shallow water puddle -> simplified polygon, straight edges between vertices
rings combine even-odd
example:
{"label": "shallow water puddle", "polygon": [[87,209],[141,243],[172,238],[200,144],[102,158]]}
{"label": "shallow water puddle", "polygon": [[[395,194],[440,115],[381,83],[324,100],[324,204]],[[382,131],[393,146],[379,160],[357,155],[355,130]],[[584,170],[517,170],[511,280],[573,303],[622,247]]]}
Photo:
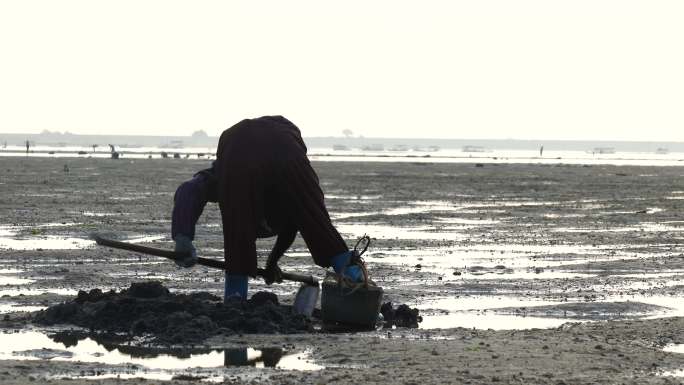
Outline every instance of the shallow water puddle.
{"label": "shallow water puddle", "polygon": [[599,233],[606,232],[610,233],[613,232],[617,233],[622,232],[650,232],[654,233],[665,232],[680,232],[684,231],[684,227],[680,226],[670,226],[660,223],[653,223],[645,222],[637,225],[624,227],[587,228],[580,228],[566,227],[556,228],[551,231],[561,233]]}
{"label": "shallow water puddle", "polygon": [[449,311],[465,311],[484,310],[496,308],[511,307],[522,307],[539,306],[560,304],[563,302],[538,300],[531,300],[514,297],[507,297],[503,296],[499,297],[485,296],[460,296],[456,297],[444,297],[435,299],[418,305],[418,309],[437,309]]}
{"label": "shallow water puddle", "polygon": [[[662,351],[674,353],[684,354],[684,344],[672,344],[664,347]],[[665,376],[680,377],[684,377],[684,369],[677,369],[679,370],[667,371],[664,372],[660,375]]]}
{"label": "shallow water puddle", "polygon": [[35,280],[30,279],[20,278],[12,276],[0,275],[0,285],[23,285],[35,282]]}
{"label": "shallow water puddle", "polygon": [[584,278],[594,276],[592,272],[555,271],[558,267],[581,264],[589,262],[608,261],[619,259],[635,259],[643,256],[632,251],[624,252],[616,246],[603,247],[562,245],[529,245],[500,244],[490,245],[459,246],[446,248],[406,249],[376,249],[365,257],[368,262],[390,264],[409,270],[418,270],[439,275],[441,280],[448,281],[470,279],[553,279]]}
{"label": "shallow water puddle", "polygon": [[541,206],[557,206],[565,204],[567,202],[555,201],[544,201],[518,200],[505,200],[503,199],[499,200],[493,199],[489,201],[484,201],[476,203],[469,203],[459,205],[465,208],[477,208],[500,207],[515,207],[532,206],[536,207]]}
{"label": "shallow water puddle", "polygon": [[[78,225],[80,223],[47,223],[34,226],[0,226],[0,249],[25,250],[60,250],[83,249],[95,246],[96,243],[91,239],[50,235],[41,235],[40,231],[36,231],[35,235],[23,236],[18,236],[19,232],[28,228],[33,229],[47,228]],[[166,235],[153,235],[149,236],[140,236],[124,240],[130,243],[141,243],[152,242],[164,239]]]}
{"label": "shallow water puddle", "polygon": [[127,214],[123,213],[103,212],[101,212],[84,211],[80,213],[82,214],[81,215],[89,217],[97,217],[116,216],[118,215],[123,216]]}
{"label": "shallow water puddle", "polygon": [[402,206],[377,211],[349,212],[337,212],[331,213],[331,217],[337,220],[355,217],[364,217],[378,215],[396,216],[423,213],[440,212],[457,212],[465,207],[445,201],[413,201],[411,202],[401,202]]}
{"label": "shallow water puddle", "polygon": [[336,225],[337,230],[350,238],[359,238],[364,235],[368,234],[372,234],[373,238],[414,240],[418,239],[425,240],[447,240],[458,241],[466,238],[465,234],[454,232],[444,232],[439,228],[431,226],[399,227],[387,225],[382,225],[363,223],[341,223]]}
{"label": "shallow water puddle", "polygon": [[643,291],[658,288],[663,288],[677,286],[681,285],[681,281],[677,279],[675,280],[664,280],[656,281],[652,280],[646,281],[629,281],[625,282],[620,280],[613,282],[608,281],[588,286],[587,289],[599,293],[603,292],[608,288],[625,292]]}
{"label": "shallow water puddle", "polygon": [[154,379],[171,379],[174,375],[183,373],[187,374],[189,369],[238,367],[271,368],[286,370],[311,371],[324,369],[324,367],[310,360],[310,351],[288,351],[278,347],[251,348],[199,349],[155,349],[118,345],[101,344],[90,338],[62,343],[51,339],[47,334],[35,331],[20,331],[1,334],[3,342],[0,346],[0,360],[43,360],[97,363],[108,365],[128,365],[122,372],[94,373],[88,378],[106,378],[110,376],[116,377],[122,374],[126,376]]}
{"label": "shallow water puddle", "polygon": [[14,312],[31,312],[36,311],[43,310],[47,308],[47,306],[33,306],[25,305],[14,303],[0,303],[0,314],[4,314]]}
{"label": "shallow water puddle", "polygon": [[324,196],[328,199],[352,200],[376,200],[382,198],[382,195],[341,195],[331,194],[327,194]]}
{"label": "shallow water puddle", "polygon": [[461,327],[465,328],[480,329],[507,330],[519,330],[539,328],[540,329],[555,328],[565,323],[574,321],[569,319],[508,315],[502,315],[482,313],[464,312],[454,312],[452,313],[439,315],[423,316],[423,321],[420,325],[420,329],[450,328]]}
{"label": "shallow water puddle", "polygon": [[31,283],[36,281],[32,279],[30,279],[16,277],[16,274],[24,272],[22,270],[11,268],[7,269],[0,269],[0,285],[22,285]]}
{"label": "shallow water puddle", "polygon": [[451,262],[447,258],[421,257],[415,259],[411,258],[383,258],[376,260],[371,257],[367,260],[383,263],[389,263],[400,266],[407,270],[412,270],[431,273],[437,275],[440,281],[493,280],[538,279],[567,279],[586,278],[594,276],[593,274],[549,270],[549,265],[538,263],[525,264],[508,260],[498,260],[482,265],[468,264],[468,260],[455,263]]}
{"label": "shallow water puddle", "polygon": [[125,242],[132,243],[147,243],[156,241],[164,239],[168,236],[165,235],[153,235],[149,236],[141,236],[124,240]]}
{"label": "shallow water puddle", "polygon": [[628,295],[624,295],[622,296],[608,296],[605,301],[617,302],[624,301],[631,301],[651,305],[659,306],[667,309],[663,312],[649,316],[644,317],[644,319],[650,319],[668,317],[684,317],[684,304],[680,297],[670,296],[664,296]]}
{"label": "shallow water puddle", "polygon": [[[0,226],[0,249],[26,250],[49,249],[61,250],[72,249],[82,249],[93,245],[96,243],[90,240],[81,238],[46,235],[41,235],[37,229],[77,225],[77,223],[46,223],[34,226]],[[35,229],[35,235],[17,237],[17,234],[21,231],[28,228]]]}
{"label": "shallow water puddle", "polygon": [[459,275],[449,274],[445,274],[444,270],[438,269],[421,269],[424,271],[433,272],[437,274],[443,274],[441,281],[474,280],[507,280],[530,279],[576,279],[593,277],[595,275],[569,272],[560,272],[541,269],[522,270],[502,269],[496,268],[487,268],[480,270],[467,271]]}
{"label": "shallow water puddle", "polygon": [[44,294],[49,293],[60,295],[74,295],[74,296],[78,294],[78,290],[74,289],[60,288],[45,288],[43,289],[8,289],[0,290],[0,297],[9,296],[7,297],[18,296],[31,296]]}
{"label": "shallow water puddle", "polygon": [[517,297],[461,296],[435,299],[418,305],[424,320],[420,325],[421,329],[462,327],[468,328],[485,329],[491,328],[495,330],[508,329],[555,328],[567,322],[577,322],[596,321],[606,319],[630,319],[634,318],[649,319],[677,316],[684,316],[684,307],[679,298],[664,296],[610,296],[599,302],[564,302],[540,300],[530,300]]}
{"label": "shallow water puddle", "polygon": [[[447,328],[461,327],[468,328],[501,330],[514,329],[550,328],[559,326],[571,320],[560,318],[494,314],[491,310],[496,308],[538,306],[559,304],[561,302],[525,300],[520,298],[502,297],[472,296],[461,296],[457,298],[450,297],[437,299],[417,306],[423,315],[423,322],[419,324],[421,329]],[[424,309],[439,309],[438,314],[425,314]]]}
{"label": "shallow water puddle", "polygon": [[78,249],[82,249],[93,246],[96,242],[86,239],[69,237],[49,236],[43,236],[39,237],[33,237],[25,239],[4,238],[0,238],[0,249],[27,250],[49,249],[56,250]]}
{"label": "shallow water puddle", "polygon": [[435,217],[434,222],[439,223],[443,223],[453,225],[458,225],[458,227],[452,227],[453,230],[460,229],[473,228],[478,226],[491,225],[495,225],[501,223],[501,220],[485,219],[473,219],[454,217]]}
{"label": "shallow water puddle", "polygon": [[662,376],[680,377],[684,377],[684,369],[680,369],[678,370],[670,371],[666,371],[660,374]]}
{"label": "shallow water puddle", "polygon": [[667,352],[678,353],[684,354],[684,344],[670,344],[672,345],[667,345],[663,350]]}
{"label": "shallow water puddle", "polygon": [[684,278],[684,271],[680,270],[668,270],[664,272],[653,273],[641,272],[633,272],[621,274],[611,274],[611,277],[637,278],[657,278],[680,277]]}

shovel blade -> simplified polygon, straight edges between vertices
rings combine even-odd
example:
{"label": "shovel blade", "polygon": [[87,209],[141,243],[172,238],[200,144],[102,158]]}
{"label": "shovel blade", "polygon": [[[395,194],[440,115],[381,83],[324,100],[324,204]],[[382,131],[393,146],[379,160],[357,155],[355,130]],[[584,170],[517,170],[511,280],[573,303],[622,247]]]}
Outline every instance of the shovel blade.
{"label": "shovel blade", "polygon": [[316,285],[303,284],[299,288],[296,295],[293,305],[293,311],[297,314],[301,314],[310,317],[312,316],[314,309],[319,297],[320,291],[320,287]]}

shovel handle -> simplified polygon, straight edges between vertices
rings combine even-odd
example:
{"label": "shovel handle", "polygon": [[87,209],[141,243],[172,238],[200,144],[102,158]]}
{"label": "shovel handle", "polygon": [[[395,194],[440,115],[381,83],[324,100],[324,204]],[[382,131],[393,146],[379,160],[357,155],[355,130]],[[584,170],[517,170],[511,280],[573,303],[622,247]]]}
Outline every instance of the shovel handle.
{"label": "shovel handle", "polygon": [[[187,257],[189,253],[185,252],[179,252],[124,242],[104,238],[98,235],[93,235],[94,241],[99,245],[120,249],[138,252],[151,255],[162,257],[173,260],[175,260]],[[299,282],[314,286],[318,286],[319,283],[316,277],[286,272],[282,271],[280,276],[285,280]],[[208,258],[198,257],[196,262],[200,265],[225,270],[226,266],[225,262],[220,261]],[[265,269],[257,268],[257,276],[265,276]]]}

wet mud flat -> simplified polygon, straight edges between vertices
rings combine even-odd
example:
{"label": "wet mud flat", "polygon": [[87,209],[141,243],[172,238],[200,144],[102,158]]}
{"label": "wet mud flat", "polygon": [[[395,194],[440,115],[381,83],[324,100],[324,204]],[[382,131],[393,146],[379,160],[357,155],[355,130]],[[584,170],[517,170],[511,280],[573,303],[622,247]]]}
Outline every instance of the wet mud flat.
{"label": "wet mud flat", "polygon": [[[23,384],[48,381],[55,384],[118,383],[183,383],[196,382],[267,384],[374,383],[489,384],[493,383],[560,384],[624,383],[629,384],[681,384],[677,369],[684,366],[684,355],[663,348],[669,346],[683,346],[684,324],[682,318],[663,318],[655,320],[611,321],[607,323],[569,323],[554,329],[504,330],[450,329],[426,331],[395,330],[377,333],[227,336],[215,337],[206,342],[206,347],[175,351],[116,347],[118,354],[125,354],[125,361],[105,363],[71,357],[67,348],[29,350],[17,352],[32,360],[9,359],[0,361],[0,378],[3,384]],[[154,377],[160,372],[142,367],[155,359],[166,361],[173,355],[186,358],[191,367],[163,372],[166,377]],[[306,356],[298,356],[295,367],[278,367],[278,360],[284,360],[303,346],[307,346]],[[203,368],[192,355],[211,360],[218,355],[218,360]],[[250,359],[251,351],[258,351],[259,356]]]}
{"label": "wet mud flat", "polygon": [[[684,199],[683,167],[591,166],[572,165],[448,164],[337,163],[315,162],[333,220],[351,246],[365,232],[374,240],[366,259],[373,279],[384,288],[387,301],[418,307],[424,318],[419,330],[393,329],[359,333],[328,334],[218,335],[198,344],[210,349],[248,348],[270,357],[269,348],[287,346],[282,355],[307,354],[297,361],[311,361],[315,370],[223,365],[225,358],[216,367],[163,372],[170,381],[176,374],[228,382],[305,383],[389,382],[444,383],[446,377],[456,383],[590,383],[602,382],[647,383],[680,383],[681,354],[663,349],[683,343],[681,325],[684,269],[682,203]],[[185,270],[158,258],[95,247],[87,237],[91,231],[107,232],[115,238],[160,247],[172,247],[168,235],[173,192],[180,182],[205,165],[203,161],[4,158],[1,165],[0,284],[0,324],[5,332],[52,332],[27,320],[24,311],[35,311],[77,298],[79,290],[124,290],[133,282],[160,280],[172,293],[220,295],[224,279],[220,272],[200,267]],[[45,359],[19,360],[13,354],[0,360],[0,383],[28,383],[28,376],[59,382],[82,381],[92,371],[97,381],[109,382],[105,374],[145,374],[121,364]],[[197,246],[203,256],[222,258],[222,241],[218,209],[209,204],[198,226]],[[322,277],[325,270],[313,266],[299,238],[280,267]],[[250,292],[273,291],[284,305],[290,304],[297,287],[293,283],[268,287],[252,279]],[[272,240],[259,241],[260,265],[264,264]]]}

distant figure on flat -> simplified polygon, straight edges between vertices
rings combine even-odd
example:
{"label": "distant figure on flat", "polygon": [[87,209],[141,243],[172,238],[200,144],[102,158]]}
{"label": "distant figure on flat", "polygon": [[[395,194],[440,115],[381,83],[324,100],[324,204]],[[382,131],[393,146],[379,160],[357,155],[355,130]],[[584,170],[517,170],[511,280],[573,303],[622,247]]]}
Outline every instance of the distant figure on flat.
{"label": "distant figure on flat", "polygon": [[110,148],[110,158],[113,159],[119,159],[120,153],[115,150],[115,146],[111,144],[108,144],[108,145]]}
{"label": "distant figure on flat", "polygon": [[196,251],[192,242],[195,235],[195,226],[207,202],[218,202],[222,218],[226,272],[224,300],[236,295],[245,300],[248,290],[248,276],[255,277],[257,269],[256,239],[278,236],[268,258],[266,284],[280,281],[278,261],[295,239],[297,232],[301,234],[316,264],[322,267],[332,266],[335,272],[355,282],[363,281],[362,263],[348,247],[331,222],[317,176],[306,155],[307,150],[298,128],[283,116],[266,116],[261,118],[243,120],[223,132],[217,148],[217,157],[211,168],[200,171],[190,180],[183,183],[176,190],[172,215],[172,237],[175,242],[175,251],[190,252],[191,257],[176,262],[179,266],[190,267],[196,263]]}
{"label": "distant figure on flat", "polygon": [[26,148],[26,153],[28,156],[29,152],[30,144],[29,140],[26,140],[25,144]]}

